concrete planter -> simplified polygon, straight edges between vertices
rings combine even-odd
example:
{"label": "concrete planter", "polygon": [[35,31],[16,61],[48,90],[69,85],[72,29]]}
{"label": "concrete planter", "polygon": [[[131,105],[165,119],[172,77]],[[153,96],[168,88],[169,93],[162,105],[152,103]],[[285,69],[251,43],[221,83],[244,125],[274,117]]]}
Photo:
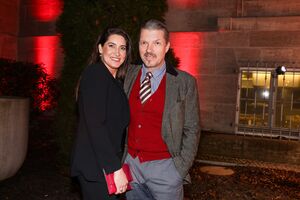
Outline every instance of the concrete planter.
{"label": "concrete planter", "polygon": [[27,151],[28,137],[29,115],[29,99],[25,98],[11,97],[0,97],[0,181],[10,177],[14,175],[19,170],[23,163],[26,156]]}

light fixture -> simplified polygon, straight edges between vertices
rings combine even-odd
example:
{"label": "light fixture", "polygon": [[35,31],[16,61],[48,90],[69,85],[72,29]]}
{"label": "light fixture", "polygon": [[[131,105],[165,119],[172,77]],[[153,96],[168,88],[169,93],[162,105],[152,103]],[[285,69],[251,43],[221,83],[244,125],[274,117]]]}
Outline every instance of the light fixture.
{"label": "light fixture", "polygon": [[267,97],[268,99],[270,94],[268,90],[264,90],[262,93],[262,96],[267,99]]}
{"label": "light fixture", "polygon": [[285,66],[281,65],[283,66],[278,66],[275,70],[276,75],[284,75],[286,71],[287,71]]}

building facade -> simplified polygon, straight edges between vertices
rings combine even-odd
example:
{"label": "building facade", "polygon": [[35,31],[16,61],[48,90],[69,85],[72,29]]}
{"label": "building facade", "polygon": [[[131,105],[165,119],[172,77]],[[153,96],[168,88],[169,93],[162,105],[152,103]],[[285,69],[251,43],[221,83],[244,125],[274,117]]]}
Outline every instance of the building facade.
{"label": "building facade", "polygon": [[[171,45],[176,55],[180,60],[180,68],[189,72],[197,78],[200,97],[201,123],[204,130],[234,134],[248,134],[272,137],[281,137],[300,140],[300,1],[294,0],[168,0],[169,9],[165,17],[167,25],[171,32]],[[13,0],[11,1],[0,1],[0,57],[45,64],[48,74],[58,77],[63,64],[63,54],[55,28],[55,22],[61,11],[63,4],[62,0],[47,1],[43,0]],[[276,73],[276,67],[286,66],[287,71],[284,75]]]}
{"label": "building facade", "polygon": [[[300,53],[300,2],[296,0],[235,0],[213,1],[209,0],[193,1],[187,1],[169,0],[169,11],[166,16],[167,23],[172,33],[171,41],[176,55],[181,59],[181,68],[191,72],[198,80],[202,125],[204,129],[216,132],[242,134],[259,135],[271,137],[282,137],[300,140],[300,67],[299,63]],[[278,75],[275,68],[286,66],[287,72],[283,75]]]}

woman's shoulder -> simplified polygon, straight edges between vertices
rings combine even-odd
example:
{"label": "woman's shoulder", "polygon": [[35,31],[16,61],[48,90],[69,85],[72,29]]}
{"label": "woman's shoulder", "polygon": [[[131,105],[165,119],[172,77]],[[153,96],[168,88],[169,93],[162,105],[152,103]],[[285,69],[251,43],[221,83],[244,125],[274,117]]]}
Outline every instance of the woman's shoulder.
{"label": "woman's shoulder", "polygon": [[84,75],[95,75],[99,76],[100,73],[100,75],[103,74],[104,76],[105,72],[104,74],[105,70],[104,67],[98,63],[94,64],[89,64],[85,69],[83,72]]}
{"label": "woman's shoulder", "polygon": [[99,72],[103,70],[100,64],[98,63],[94,63],[96,64],[91,64],[87,65],[87,66],[84,71],[86,73],[92,73]]}
{"label": "woman's shoulder", "polygon": [[104,67],[97,63],[95,64],[89,64],[84,70],[82,74],[82,79],[89,81],[98,80],[103,80],[101,81],[108,79],[109,76],[107,74]]}

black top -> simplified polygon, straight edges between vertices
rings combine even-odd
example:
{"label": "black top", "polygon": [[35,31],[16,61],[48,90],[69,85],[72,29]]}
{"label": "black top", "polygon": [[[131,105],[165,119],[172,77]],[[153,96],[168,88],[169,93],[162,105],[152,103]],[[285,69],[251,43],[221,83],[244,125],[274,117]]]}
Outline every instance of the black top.
{"label": "black top", "polygon": [[124,148],[125,130],[129,122],[129,108],[127,98],[119,81],[114,78],[103,63],[89,65],[82,73],[78,98],[79,118],[79,124],[75,142],[73,149],[71,165],[71,176],[83,175],[88,180],[100,180],[101,176],[103,179],[103,168],[106,173],[111,173],[121,168],[121,160]]}

